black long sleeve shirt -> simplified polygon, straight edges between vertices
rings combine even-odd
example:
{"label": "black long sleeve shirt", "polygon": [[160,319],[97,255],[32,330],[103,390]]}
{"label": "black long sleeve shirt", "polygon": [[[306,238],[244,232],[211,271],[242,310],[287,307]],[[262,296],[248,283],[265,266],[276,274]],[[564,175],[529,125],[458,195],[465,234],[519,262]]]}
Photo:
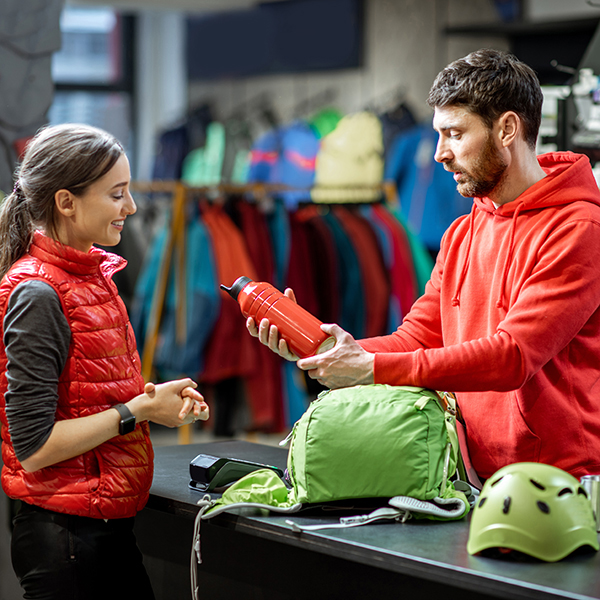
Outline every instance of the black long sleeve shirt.
{"label": "black long sleeve shirt", "polygon": [[5,396],[7,417],[12,443],[18,460],[22,461],[34,454],[48,439],[54,426],[58,395],[58,382],[67,360],[71,336],[69,325],[56,292],[50,285],[37,279],[20,283],[10,296],[4,322],[4,342],[8,361],[7,368],[8,387]]}

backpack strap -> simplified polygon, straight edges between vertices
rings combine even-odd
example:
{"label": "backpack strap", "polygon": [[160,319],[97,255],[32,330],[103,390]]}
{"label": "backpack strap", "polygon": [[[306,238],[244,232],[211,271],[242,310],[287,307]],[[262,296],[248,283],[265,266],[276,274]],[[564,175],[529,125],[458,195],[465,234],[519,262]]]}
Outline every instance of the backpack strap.
{"label": "backpack strap", "polygon": [[438,392],[436,393],[440,399],[440,404],[444,409],[447,417],[446,424],[450,438],[454,447],[457,449],[457,469],[459,474],[459,478],[478,490],[481,490],[482,484],[470,460],[467,443],[465,425],[460,415],[460,411],[454,394],[450,392]]}
{"label": "backpack strap", "polygon": [[199,600],[199,585],[197,577],[197,565],[202,564],[200,537],[200,530],[202,515],[215,503],[210,494],[206,494],[196,503],[201,507],[195,518],[194,525],[192,545],[190,557],[190,583],[193,600]]}
{"label": "backpack strap", "polygon": [[390,505],[404,511],[448,519],[456,519],[462,517],[468,509],[466,501],[461,498],[455,497],[443,498],[437,497],[430,501],[425,501],[406,496],[397,496],[390,499]]}
{"label": "backpack strap", "polygon": [[389,506],[377,509],[367,514],[340,518],[339,522],[311,525],[301,525],[291,520],[286,520],[286,524],[290,525],[295,533],[318,531],[324,529],[341,529],[360,526],[383,520],[392,521],[403,523],[413,517],[417,518],[421,516],[437,520],[452,520],[462,518],[469,510],[469,503],[463,493],[453,493],[450,497],[437,497],[430,501],[425,501],[406,496],[395,496],[389,500]]}
{"label": "backpack strap", "polygon": [[340,518],[338,523],[330,523],[314,525],[301,525],[291,520],[286,520],[286,524],[290,525],[295,533],[317,531],[323,529],[329,529],[333,528],[340,529],[354,527],[369,524],[381,520],[388,520],[404,522],[411,516],[408,511],[392,507],[382,507],[368,514],[348,517]]}
{"label": "backpack strap", "polygon": [[453,451],[456,457],[457,469],[459,480],[468,481],[467,472],[465,467],[465,463],[463,459],[463,451],[460,442],[457,429],[458,410],[456,402],[456,397],[451,392],[442,392],[436,391],[436,395],[445,414],[445,424]]}

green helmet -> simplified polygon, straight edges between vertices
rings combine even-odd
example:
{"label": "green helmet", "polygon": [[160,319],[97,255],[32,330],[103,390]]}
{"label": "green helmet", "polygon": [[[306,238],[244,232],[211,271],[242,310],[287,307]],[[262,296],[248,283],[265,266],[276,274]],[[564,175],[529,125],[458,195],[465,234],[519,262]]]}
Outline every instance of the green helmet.
{"label": "green helmet", "polygon": [[578,548],[587,545],[597,551],[599,546],[592,506],[586,492],[575,477],[556,467],[538,463],[516,463],[502,468],[485,482],[472,517],[467,548],[470,554],[493,548],[516,550],[545,561],[552,562],[560,560]]}

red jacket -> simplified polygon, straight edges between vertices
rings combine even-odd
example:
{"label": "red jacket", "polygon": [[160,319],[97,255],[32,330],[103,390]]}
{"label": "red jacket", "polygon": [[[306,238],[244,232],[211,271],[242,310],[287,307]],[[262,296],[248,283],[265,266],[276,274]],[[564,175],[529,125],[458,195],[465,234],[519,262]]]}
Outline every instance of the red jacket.
{"label": "red jacket", "polygon": [[456,220],[445,234],[438,260],[424,295],[417,301],[399,329],[392,335],[360,342],[365,349],[377,353],[375,360],[375,382],[380,383],[418,385],[440,390],[455,391],[466,425],[471,460],[480,477],[487,478],[504,465],[525,460],[556,465],[576,476],[600,471],[600,194],[587,158],[573,153],[553,153],[538,158],[547,176],[513,201],[496,209],[488,198],[475,198],[471,214]]}
{"label": "red jacket", "polygon": [[[122,258],[95,248],[87,254],[59,244],[37,232],[29,252],[15,263],[0,284],[0,324],[4,319],[10,293],[22,281],[36,279],[49,283],[58,294],[72,333],[67,361],[59,380],[56,420],[82,417],[103,411],[120,402],[126,402],[144,391],[135,339],[127,317],[126,310],[111,279],[112,275],[127,264]],[[5,348],[0,339],[0,411],[3,467],[2,486],[8,496],[54,511],[96,518],[123,518],[132,516],[146,504],[153,475],[153,455],[147,423],[139,424],[133,432],[125,436],[117,436],[84,454],[32,473],[26,472],[16,458],[9,435],[3,396],[7,388]]]}

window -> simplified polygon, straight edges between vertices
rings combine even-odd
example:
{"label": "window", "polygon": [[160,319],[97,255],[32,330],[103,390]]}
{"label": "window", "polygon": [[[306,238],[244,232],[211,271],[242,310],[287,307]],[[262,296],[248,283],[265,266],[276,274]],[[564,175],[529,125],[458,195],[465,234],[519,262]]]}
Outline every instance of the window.
{"label": "window", "polygon": [[52,73],[56,91],[48,116],[50,123],[79,122],[103,128],[117,137],[126,147],[129,155],[133,146],[133,121],[132,117],[133,97],[132,57],[134,26],[133,17],[124,16],[110,8],[100,8],[66,7],[63,11],[61,17],[62,49],[53,56]]}

